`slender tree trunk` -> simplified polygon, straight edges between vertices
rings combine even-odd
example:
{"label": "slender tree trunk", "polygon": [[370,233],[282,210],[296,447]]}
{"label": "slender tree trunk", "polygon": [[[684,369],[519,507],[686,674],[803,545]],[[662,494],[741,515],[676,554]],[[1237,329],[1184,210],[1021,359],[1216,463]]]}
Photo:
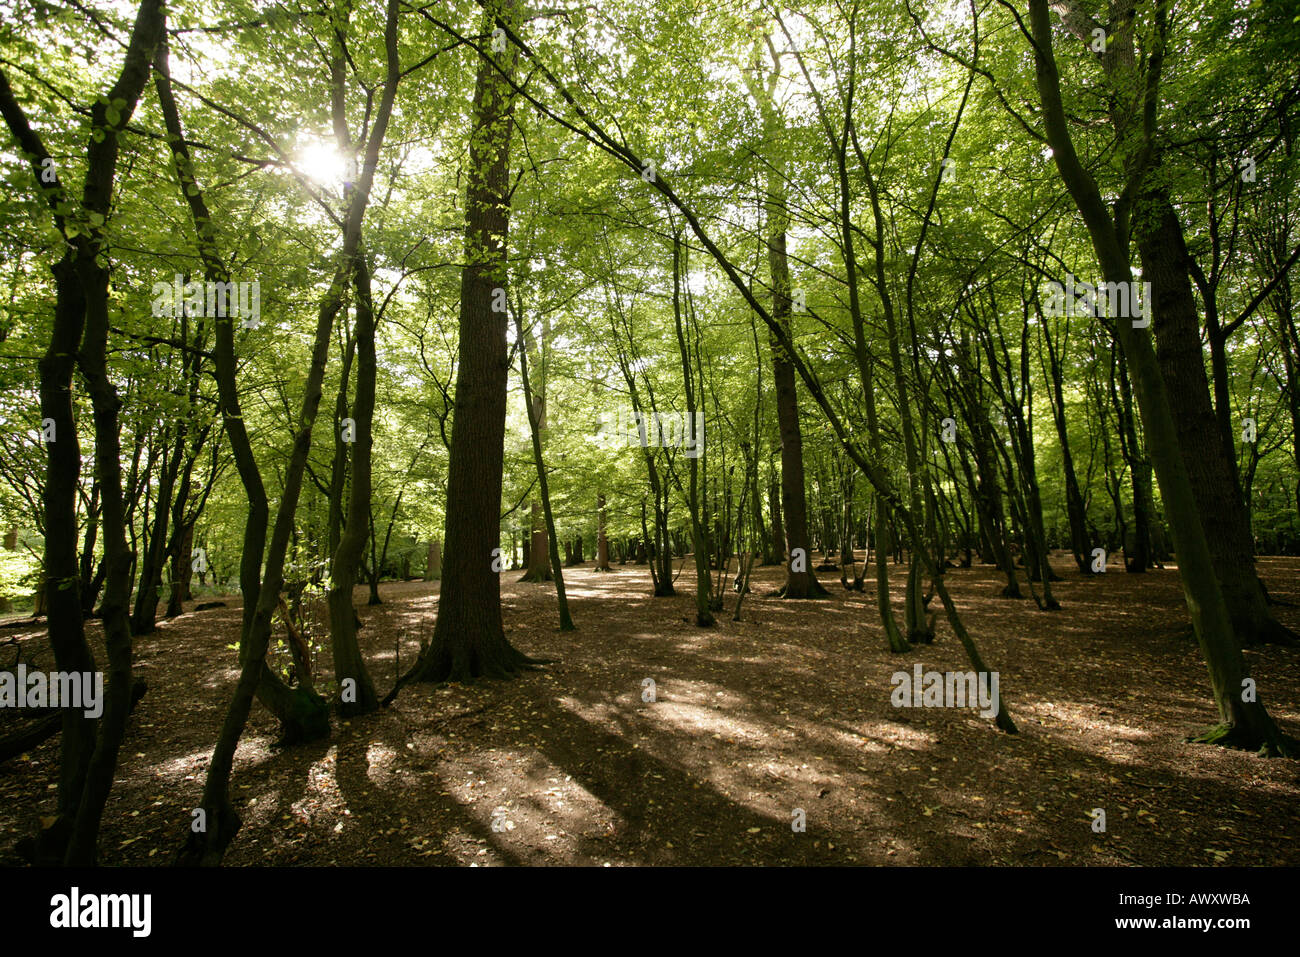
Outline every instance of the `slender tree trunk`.
{"label": "slender tree trunk", "polygon": [[535,403],[528,372],[527,342],[518,308],[515,314],[515,325],[519,347],[521,377],[529,423],[534,461],[538,476],[540,494],[544,512],[546,541],[550,544],[548,548],[551,576],[555,582],[561,631],[570,631],[575,629],[568,607],[549,492],[547,473],[543,457],[540,431],[542,427],[539,414],[541,402]]}
{"label": "slender tree trunk", "polygon": [[[354,269],[364,215],[380,148],[390,119],[398,79],[397,0],[388,0],[385,31],[386,81],[368,141],[360,180],[350,197],[345,217],[342,244],[331,285],[322,299],[298,423],[284,477],[284,488],[266,558],[265,577],[258,576],[265,523],[263,511],[260,534],[251,514],[244,545],[251,533],[259,550],[242,556],[241,581],[245,597],[245,622],[240,651],[241,671],[209,767],[203,795],[203,829],[191,829],[181,860],[191,863],[218,864],[241,823],[229,797],[229,784],[235,752],[256,694],[270,672],[265,660],[273,614],[279,604],[286,555],[311,444],[311,433],[319,408],[334,319],[340,310]],[[246,491],[261,491],[261,481],[238,407],[231,316],[216,321],[218,381],[225,422]],[[216,253],[213,225],[194,175],[174,103],[170,101],[170,85],[164,82],[158,85],[173,153],[209,274],[230,278]],[[311,697],[301,700],[300,727],[309,734],[329,733],[327,715]],[[342,116],[343,73],[337,57],[332,67],[332,99],[336,120]],[[161,59],[159,74],[165,79],[165,60]],[[256,608],[247,608],[251,597],[256,596]]]}
{"label": "slender tree trunk", "polygon": [[787,553],[785,536],[781,510],[780,484],[776,476],[771,476],[768,486],[768,502],[772,528],[772,552],[774,564],[783,564]]}
{"label": "slender tree trunk", "polygon": [[1151,484],[1151,465],[1139,440],[1133,407],[1129,368],[1123,354],[1117,350],[1112,371],[1114,381],[1118,381],[1119,387],[1115,393],[1116,415],[1122,455],[1129,466],[1132,489],[1133,530],[1131,554],[1127,535],[1124,544],[1126,559],[1126,572],[1136,574],[1145,573],[1151,565],[1151,523],[1154,516],[1154,503]]}
{"label": "slender tree trunk", "polygon": [[[153,527],[148,536],[140,567],[140,576],[132,618],[132,632],[138,635],[148,634],[154,631],[163,569],[167,550],[169,523],[174,504],[173,497],[185,446],[185,429],[182,423],[171,449],[164,450],[162,467],[157,473],[159,477],[157,498],[153,519]],[[186,326],[182,318],[182,331]]]}
{"label": "slender tree trunk", "polygon": [[441,541],[436,537],[429,542],[427,549],[426,566],[424,581],[440,580],[442,573]]}
{"label": "slender tree trunk", "polygon": [[[711,627],[716,623],[711,608],[711,583],[708,542],[703,530],[705,521],[701,516],[699,488],[699,456],[688,459],[689,481],[687,500],[696,573],[696,625],[702,627]],[[686,397],[686,422],[684,429],[689,432],[693,441],[689,444],[699,452],[703,451],[704,435],[695,435],[696,397],[691,370],[689,352],[683,328],[681,299],[682,285],[681,277],[682,255],[680,232],[675,232],[673,250],[673,306],[676,332]]]}
{"label": "slender tree trunk", "polygon": [[1047,319],[1040,314],[1039,325],[1044,341],[1048,363],[1049,396],[1053,420],[1061,448],[1067,517],[1069,523],[1072,555],[1080,572],[1085,575],[1092,575],[1091,548],[1087,527],[1086,510],[1076,475],[1068,432],[1068,423],[1063,389],[1064,373],[1063,368],[1069,332],[1068,316],[1061,336],[1059,353],[1054,343]]}
{"label": "slender tree trunk", "polygon": [[[1131,370],[1147,441],[1171,528],[1189,613],[1209,672],[1221,724],[1200,739],[1258,749],[1269,754],[1288,754],[1290,750],[1258,695],[1244,701],[1247,671],[1215,573],[1208,543],[1178,440],[1178,430],[1149,333],[1121,317],[1114,325]],[[1124,232],[1117,229],[1097,186],[1078,157],[1069,132],[1052,45],[1052,30],[1047,0],[1029,0],[1037,81],[1045,130],[1058,171],[1085,222],[1106,282],[1130,285],[1132,278]],[[1165,292],[1152,284],[1157,303]]]}
{"label": "slender tree trunk", "polygon": [[603,493],[598,495],[598,541],[595,572],[608,572],[612,570],[610,566],[609,546],[606,534],[606,501]]}
{"label": "slender tree trunk", "polygon": [[346,340],[343,350],[340,384],[335,404],[333,440],[334,453],[331,462],[330,484],[327,509],[328,551],[331,556],[337,551],[345,520],[345,493],[347,477],[348,445],[343,438],[343,420],[349,416],[348,389],[357,346],[354,336],[347,329],[344,322]]}
{"label": "slender tree trunk", "polygon": [[[369,266],[363,251],[357,258],[352,279],[355,290],[357,369],[356,398],[352,416],[355,427],[346,525],[333,554],[327,600],[330,618],[330,633],[335,679],[338,689],[337,711],[342,717],[350,717],[371,712],[379,708],[379,701],[357,641],[356,629],[357,615],[352,601],[356,575],[370,531],[371,473],[376,382],[375,323],[372,301]],[[347,388],[344,380],[339,388]]]}
{"label": "slender tree trunk", "polygon": [[[786,584],[781,591],[782,597],[791,599],[817,597],[827,594],[810,567],[811,548],[808,530],[801,431],[794,369],[779,341],[770,339],[781,446],[781,508],[788,552]],[[769,266],[772,277],[773,299],[772,317],[781,327],[787,338],[791,337],[791,295],[786,244],[784,198],[779,192],[769,200]],[[769,193],[780,187],[769,180]]]}

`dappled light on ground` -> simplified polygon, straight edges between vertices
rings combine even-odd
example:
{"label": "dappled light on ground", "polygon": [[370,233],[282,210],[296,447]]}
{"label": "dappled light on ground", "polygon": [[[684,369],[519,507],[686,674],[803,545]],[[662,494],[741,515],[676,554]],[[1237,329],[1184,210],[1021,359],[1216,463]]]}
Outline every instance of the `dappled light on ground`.
{"label": "dappled light on ground", "polygon": [[[1300,861],[1295,764],[1184,742],[1215,719],[1204,664],[1190,639],[1177,576],[1170,570],[1083,580],[1058,558],[1060,614],[999,597],[1000,578],[988,568],[952,569],[948,582],[1022,732],[1006,736],[975,709],[894,707],[893,673],[968,671],[969,663],[940,615],[936,642],[896,656],[886,652],[869,578],[865,592],[846,592],[828,574],[829,599],[787,602],[773,596],[781,570],[757,567],[740,623],[731,621],[735,592],[712,630],[694,626],[691,595],[652,599],[645,566],[628,565],[598,576],[588,565],[564,570],[577,631],[558,632],[553,585],[501,580],[506,628],[517,648],[554,663],[509,682],[407,687],[389,710],[335,724],[329,741],[276,748],[276,723],[257,705],[238,753],[232,792],[245,824],[226,861],[232,864],[886,864],[1293,864]],[[171,859],[199,800],[211,747],[237,673],[238,600],[225,607],[182,616],[140,640],[139,667],[151,686],[132,719],[105,825],[106,863],[163,863]],[[439,584],[384,584],[384,604],[370,608],[357,590],[363,650],[381,695],[432,634]],[[57,744],[50,741],[0,770],[5,855],[56,778]],[[1289,733],[1300,731],[1300,651],[1272,647],[1245,653],[1274,714]],[[1262,560],[1273,596],[1295,602],[1300,560]],[[331,687],[329,647],[317,647],[316,687]],[[1094,832],[1092,812],[1105,809],[1108,829]],[[1295,608],[1279,605],[1279,616],[1297,625]]]}

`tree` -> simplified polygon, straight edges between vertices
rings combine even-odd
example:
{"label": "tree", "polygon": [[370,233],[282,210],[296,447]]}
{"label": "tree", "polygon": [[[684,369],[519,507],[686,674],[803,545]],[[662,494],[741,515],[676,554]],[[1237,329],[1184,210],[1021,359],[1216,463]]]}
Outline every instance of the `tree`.
{"label": "tree", "polygon": [[[1114,325],[1132,373],[1144,427],[1178,555],[1189,614],[1211,676],[1220,722],[1202,740],[1261,750],[1269,754],[1286,754],[1290,751],[1260,699],[1243,694],[1247,672],[1218,580],[1178,437],[1164,381],[1149,335],[1123,318]],[[1094,179],[1079,160],[1067,123],[1052,42],[1047,0],[1030,0],[1030,14],[1036,76],[1046,134],[1058,170],[1087,227],[1105,281],[1129,288],[1133,282],[1123,224],[1112,221]],[[1144,87],[1150,110],[1159,87],[1150,83]],[[1148,171],[1139,165],[1134,175],[1140,176]],[[1119,42],[1132,42],[1121,35]]]}
{"label": "tree", "polygon": [[[428,649],[386,698],[389,702],[408,681],[468,681],[481,676],[510,677],[535,663],[506,640],[501,617],[499,574],[504,564],[498,542],[502,485],[508,363],[506,333],[506,270],[509,199],[508,169],[514,99],[509,78],[518,55],[513,36],[502,51],[479,49],[466,193],[465,232],[466,264],[461,273],[460,340],[449,474],[445,558],[437,623]],[[515,0],[486,0],[482,34],[515,21]]]}

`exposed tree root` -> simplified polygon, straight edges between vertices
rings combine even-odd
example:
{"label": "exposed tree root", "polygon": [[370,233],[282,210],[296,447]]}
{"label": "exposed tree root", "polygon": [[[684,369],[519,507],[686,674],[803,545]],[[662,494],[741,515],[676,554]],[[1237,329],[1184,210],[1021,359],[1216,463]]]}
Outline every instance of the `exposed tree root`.
{"label": "exposed tree root", "polygon": [[1199,743],[1255,752],[1261,757],[1282,757],[1291,758],[1300,757],[1300,742],[1289,736],[1279,734],[1276,740],[1266,741],[1257,733],[1238,725],[1221,723],[1211,727],[1199,735],[1189,736],[1186,740],[1191,743]]}
{"label": "exposed tree root", "polygon": [[[226,851],[233,841],[242,825],[242,820],[231,804],[227,803],[218,808],[204,808],[204,818],[193,818],[189,824],[190,830],[186,840],[173,863],[177,866],[202,867],[220,866]],[[194,825],[202,819],[203,830],[197,832]]]}

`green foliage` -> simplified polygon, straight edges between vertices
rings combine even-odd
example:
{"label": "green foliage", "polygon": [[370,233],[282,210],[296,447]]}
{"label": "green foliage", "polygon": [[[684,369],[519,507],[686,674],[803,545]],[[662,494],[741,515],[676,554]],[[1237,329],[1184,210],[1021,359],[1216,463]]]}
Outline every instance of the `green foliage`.
{"label": "green foliage", "polygon": [[[763,516],[779,453],[768,333],[689,228],[644,178],[610,155],[627,149],[653,163],[763,303],[772,301],[766,249],[768,172],[783,171],[792,287],[804,306],[791,317],[794,346],[852,432],[867,431],[848,296],[835,149],[847,150],[849,212],[883,469],[896,484],[907,481],[900,401],[890,369],[886,296],[904,330],[902,382],[915,404],[922,447],[950,515],[972,508],[962,464],[976,422],[1018,408],[1028,423],[1049,541],[1066,541],[1063,462],[1043,333],[1058,343],[1067,435],[1091,525],[1108,536],[1131,508],[1128,467],[1119,451],[1110,334],[1097,322],[1040,317],[1037,307],[1046,278],[1092,274],[1093,253],[1041,141],[1032,60],[1009,10],[980,7],[978,74],[964,68],[976,54],[969,8],[948,5],[868,3],[851,8],[816,1],[745,13],[694,0],[616,2],[541,11],[518,26],[535,58],[617,142],[593,143],[562,124],[585,129],[578,112],[536,73],[516,101],[507,300],[522,316],[535,380],[546,401],[545,453],[560,536],[593,546],[598,496],[606,496],[610,536],[639,538],[647,472],[641,449],[597,445],[597,421],[633,408],[621,361],[631,370],[642,405],[677,417],[687,413],[672,298],[672,235],[686,242],[684,324],[698,360],[694,385],[707,424],[702,489],[709,527],[737,507],[751,461],[758,470]],[[170,25],[256,24],[209,33],[178,33],[170,56],[192,158],[178,185],[157,99],[149,88],[124,133],[111,217],[79,212],[86,143],[104,135],[75,104],[97,104],[108,127],[121,125],[125,101],[107,99],[127,14],[107,11],[101,30],[68,10],[18,2],[0,32],[0,47],[17,100],[34,117],[69,195],[54,199],[68,238],[102,232],[111,273],[110,372],[122,398],[123,450],[133,531],[141,536],[165,452],[180,427],[209,437],[194,466],[195,547],[206,549],[209,587],[236,588],[248,502],[218,416],[208,322],[197,393],[179,387],[196,322],[152,313],[153,284],[204,277],[185,200],[202,192],[212,217],[203,223],[235,279],[260,283],[262,323],[234,330],[241,404],[268,498],[275,507],[309,365],[310,331],[331,271],[348,195],[329,105],[332,30],[347,36],[344,115],[354,143],[372,117],[384,70],[381,6],[334,3],[323,13],[224,0],[169,4]],[[445,525],[447,446],[455,427],[457,321],[464,250],[464,193],[480,5],[459,0],[431,17],[403,8],[398,42],[404,72],[364,231],[380,314],[372,524],[385,575],[423,568],[425,546]],[[1276,273],[1269,240],[1293,248],[1299,203],[1294,152],[1296,28],[1279,1],[1240,5],[1179,0],[1164,47],[1162,184],[1174,192],[1193,256],[1216,276],[1219,315],[1230,321]],[[38,535],[44,466],[35,376],[52,323],[50,266],[65,249],[36,176],[9,143],[0,170],[0,425],[0,515]],[[1284,363],[1292,304],[1288,285],[1253,311],[1227,342],[1231,419],[1261,422],[1261,442],[1238,446],[1261,548],[1297,549],[1294,366]],[[338,324],[296,527],[293,575],[307,575],[327,560],[338,395],[352,316],[350,307]],[[1109,127],[1096,59],[1060,32],[1063,85],[1077,143],[1105,195],[1114,202],[1123,181],[1123,131]],[[524,538],[535,477],[516,373],[508,411],[501,541]],[[800,394],[807,487],[818,515],[839,500],[837,440],[805,392]],[[80,383],[73,396],[85,466],[79,519],[86,527],[93,445],[88,405]],[[1140,58],[1149,57],[1159,35],[1152,5],[1139,5],[1133,31]],[[31,557],[5,556],[5,589],[31,590]],[[651,449],[656,465],[680,482],[688,462],[680,450]],[[754,95],[773,70],[768,40],[781,59],[767,120]],[[936,437],[943,417],[957,418],[959,440],[945,459]],[[997,465],[1002,486],[1024,482],[1025,461]],[[1254,186],[1235,175],[1244,156],[1260,169]],[[976,407],[961,408],[960,386],[978,383]],[[853,510],[863,516],[873,501],[859,480]],[[669,480],[672,513],[684,517],[681,487]],[[999,398],[995,382],[1015,382],[1018,394]]]}

